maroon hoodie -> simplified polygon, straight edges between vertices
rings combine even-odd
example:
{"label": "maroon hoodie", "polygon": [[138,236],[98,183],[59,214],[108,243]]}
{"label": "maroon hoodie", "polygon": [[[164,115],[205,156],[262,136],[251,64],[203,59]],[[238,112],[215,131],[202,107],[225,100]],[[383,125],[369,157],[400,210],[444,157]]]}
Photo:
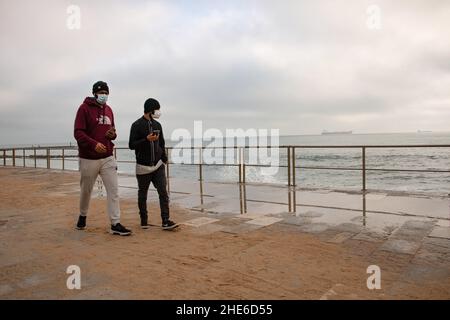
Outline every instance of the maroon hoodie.
{"label": "maroon hoodie", "polygon": [[[110,128],[115,126],[113,113],[111,108],[107,104],[103,105],[98,104],[94,97],[87,97],[78,109],[74,126],[74,136],[77,141],[79,148],[79,157],[87,159],[99,159],[108,157],[112,155],[114,145],[112,141],[116,138],[116,134],[112,139],[107,138],[105,134]],[[95,150],[97,143],[101,143],[107,147],[107,153],[97,153]]]}

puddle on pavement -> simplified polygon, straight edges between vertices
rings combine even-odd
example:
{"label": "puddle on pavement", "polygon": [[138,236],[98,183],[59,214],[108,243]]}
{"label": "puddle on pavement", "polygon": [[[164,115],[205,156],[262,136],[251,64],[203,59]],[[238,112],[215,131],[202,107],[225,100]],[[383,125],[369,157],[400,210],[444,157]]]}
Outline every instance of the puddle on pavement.
{"label": "puddle on pavement", "polygon": [[[304,218],[303,222],[321,225],[338,226],[346,223],[363,227],[368,230],[383,233],[388,233],[410,220],[432,221],[442,227],[450,227],[450,213],[449,198],[441,197],[423,197],[400,195],[387,192],[369,193],[345,192],[296,189],[288,188],[287,186],[245,185],[234,183],[219,183],[194,180],[190,181],[171,177],[170,182],[170,189],[171,203],[193,210],[206,213],[224,214],[232,216],[250,217],[254,219],[268,215],[275,217],[287,214]],[[135,199],[137,195],[136,178],[131,176],[119,176],[120,197]],[[149,201],[154,201],[158,199],[157,191],[151,185],[149,193]]]}

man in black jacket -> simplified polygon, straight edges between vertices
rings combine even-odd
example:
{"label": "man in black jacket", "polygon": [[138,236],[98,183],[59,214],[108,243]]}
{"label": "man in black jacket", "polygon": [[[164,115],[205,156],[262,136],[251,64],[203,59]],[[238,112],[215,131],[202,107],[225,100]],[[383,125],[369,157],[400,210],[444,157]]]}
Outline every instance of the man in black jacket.
{"label": "man in black jacket", "polygon": [[144,109],[144,115],[133,123],[130,130],[129,147],[131,150],[135,150],[136,160],[136,175],[138,183],[138,204],[141,221],[141,227],[145,229],[149,227],[148,223],[147,200],[147,195],[151,181],[157,190],[159,198],[162,222],[162,228],[165,230],[171,230],[179,226],[169,219],[169,198],[166,187],[165,164],[168,161],[165,148],[165,143],[161,124],[157,120],[161,115],[159,102],[152,98],[145,100]]}

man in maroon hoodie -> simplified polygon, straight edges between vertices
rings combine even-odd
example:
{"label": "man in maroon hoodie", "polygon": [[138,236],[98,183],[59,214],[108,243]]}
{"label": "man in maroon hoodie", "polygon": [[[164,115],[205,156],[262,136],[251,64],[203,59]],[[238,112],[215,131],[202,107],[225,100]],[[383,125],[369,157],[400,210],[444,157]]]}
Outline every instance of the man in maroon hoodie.
{"label": "man in maroon hoodie", "polygon": [[114,145],[112,141],[117,137],[115,129],[113,112],[111,108],[106,104],[109,93],[108,85],[102,81],[98,81],[93,86],[92,92],[95,97],[87,97],[79,108],[76,116],[74,128],[74,135],[79,147],[79,166],[81,175],[80,214],[77,225],[77,229],[82,230],[86,228],[86,218],[88,211],[92,190],[99,173],[107,192],[107,209],[111,222],[111,233],[121,235],[130,235],[132,232],[120,224],[120,211],[118,191],[117,165],[113,153]]}

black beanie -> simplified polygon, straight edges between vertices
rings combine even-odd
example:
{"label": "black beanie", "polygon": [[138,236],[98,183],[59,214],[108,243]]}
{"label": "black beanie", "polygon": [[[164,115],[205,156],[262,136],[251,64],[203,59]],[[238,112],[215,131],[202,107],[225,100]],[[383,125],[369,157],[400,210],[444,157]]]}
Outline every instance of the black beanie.
{"label": "black beanie", "polygon": [[160,109],[160,105],[158,101],[156,99],[150,98],[146,100],[144,104],[144,113],[151,113],[155,110],[156,110]]}
{"label": "black beanie", "polygon": [[108,92],[109,95],[109,88],[106,82],[100,81],[98,81],[93,85],[92,92],[94,95],[96,92],[104,90]]}

